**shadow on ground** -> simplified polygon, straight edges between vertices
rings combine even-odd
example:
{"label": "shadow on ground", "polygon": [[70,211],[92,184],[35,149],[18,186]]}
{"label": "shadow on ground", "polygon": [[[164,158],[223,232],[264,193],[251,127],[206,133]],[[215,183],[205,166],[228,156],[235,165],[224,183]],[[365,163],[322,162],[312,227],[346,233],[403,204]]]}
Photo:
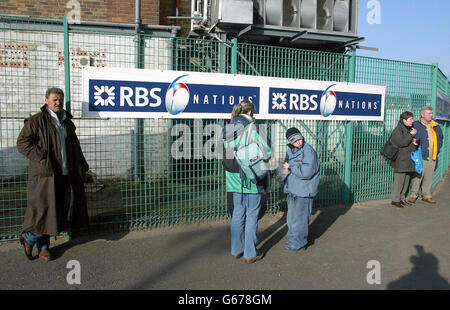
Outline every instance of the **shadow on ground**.
{"label": "shadow on ground", "polygon": [[[166,246],[169,248],[177,249],[177,256],[173,255],[169,257],[162,257],[164,260],[159,263],[162,265],[157,268],[150,274],[146,275],[144,279],[125,289],[133,290],[148,289],[155,283],[161,282],[164,277],[182,270],[185,266],[190,265],[192,261],[199,260],[207,253],[218,253],[222,255],[229,252],[229,227],[225,226],[213,231],[205,229],[201,229],[184,233],[176,236]],[[195,243],[197,244],[186,249],[184,248],[186,244],[191,244]],[[228,239],[223,237],[228,235]],[[206,240],[204,236],[208,236]],[[210,256],[208,259],[212,259]]]}
{"label": "shadow on ground", "polygon": [[126,231],[125,232],[115,233],[108,233],[100,234],[96,233],[90,234],[82,234],[77,236],[73,236],[71,240],[63,243],[52,246],[52,244],[50,248],[52,255],[52,260],[56,260],[64,256],[64,253],[74,247],[97,240],[116,241],[120,240],[130,232]]}
{"label": "shadow on ground", "polygon": [[[316,213],[317,215],[309,226],[308,247],[313,245],[316,239],[319,239],[335,222],[349,210],[349,208],[344,206],[340,206],[338,207],[327,207],[313,210],[312,218]],[[288,231],[286,220],[287,213],[285,212],[281,218],[261,233],[259,239],[264,241],[260,243],[260,249],[265,253],[269,252],[271,248],[280,242],[286,235]]]}
{"label": "shadow on ground", "polygon": [[435,255],[425,252],[423,246],[419,245],[415,245],[417,255],[410,256],[410,261],[413,265],[411,272],[388,284],[387,288],[391,290],[450,290],[450,285],[446,279],[439,275],[439,262]]}

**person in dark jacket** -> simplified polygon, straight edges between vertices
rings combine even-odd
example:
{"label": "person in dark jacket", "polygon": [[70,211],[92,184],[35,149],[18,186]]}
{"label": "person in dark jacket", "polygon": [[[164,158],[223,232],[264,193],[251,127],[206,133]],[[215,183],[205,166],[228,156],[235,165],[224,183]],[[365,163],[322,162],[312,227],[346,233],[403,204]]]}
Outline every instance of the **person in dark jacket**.
{"label": "person in dark jacket", "polygon": [[419,140],[420,147],[421,145],[423,170],[421,174],[414,174],[411,183],[411,191],[407,202],[415,203],[419,195],[419,190],[422,186],[422,200],[431,204],[435,204],[436,202],[432,197],[431,189],[432,187],[437,157],[443,144],[443,133],[438,123],[432,119],[433,117],[433,111],[430,106],[426,106],[421,109],[421,116],[419,120],[414,122],[414,128],[417,129],[417,134],[415,138]]}
{"label": "person in dark jacket", "polygon": [[411,157],[411,153],[415,151],[416,147],[413,143],[413,137],[417,134],[417,130],[412,127],[414,120],[413,113],[406,111],[400,114],[400,119],[396,127],[391,134],[391,141],[398,149],[398,154],[396,160],[392,162],[394,170],[394,181],[392,193],[392,200],[391,204],[397,207],[402,208],[411,204],[406,201],[406,196],[405,196],[409,186],[409,182],[412,175],[415,171],[415,165]]}
{"label": "person in dark jacket", "polygon": [[[58,88],[49,88],[45,95],[45,105],[41,107],[41,111],[27,119],[17,139],[17,147],[19,152],[29,159],[27,201],[22,232],[19,239],[29,260],[33,259],[32,252],[34,245],[36,244],[40,258],[46,261],[51,260],[50,245],[50,237],[68,229],[77,230],[88,225],[88,219],[86,201],[83,180],[89,168],[81,149],[79,141],[75,132],[76,128],[72,120],[72,115],[63,109],[64,103],[64,92]],[[69,209],[72,209],[69,221]]]}
{"label": "person in dark jacket", "polygon": [[309,219],[310,219],[314,197],[317,195],[320,181],[320,161],[318,155],[311,145],[304,141],[304,138],[298,129],[293,127],[287,130],[286,134],[286,138],[289,143],[283,168],[290,170],[285,182],[284,191],[287,195],[288,208],[287,215],[287,220],[288,230],[287,234],[289,241],[286,246],[286,250],[291,251],[297,251],[301,249],[306,248],[307,244]]}

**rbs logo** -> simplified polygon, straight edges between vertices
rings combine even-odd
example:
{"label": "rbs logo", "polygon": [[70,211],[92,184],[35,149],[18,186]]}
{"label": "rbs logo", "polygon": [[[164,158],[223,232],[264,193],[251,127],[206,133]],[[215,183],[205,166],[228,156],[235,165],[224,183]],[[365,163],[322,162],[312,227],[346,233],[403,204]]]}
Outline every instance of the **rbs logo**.
{"label": "rbs logo", "polygon": [[326,117],[330,116],[334,111],[336,107],[337,97],[336,93],[334,91],[330,90],[335,84],[333,84],[327,88],[323,93],[321,97],[320,104],[320,111],[323,116]]}
{"label": "rbs logo", "polygon": [[170,85],[167,90],[165,100],[167,113],[168,112],[173,115],[179,114],[179,113],[184,111],[189,101],[190,95],[189,89],[185,83],[179,82],[179,80],[188,75],[182,75],[174,80]]}
{"label": "rbs logo", "polygon": [[[90,80],[90,87],[93,98],[89,101],[94,103],[90,107],[90,111],[137,111],[132,108],[139,108],[139,111],[167,112],[173,115],[183,112],[189,103],[190,93],[188,86],[179,80],[188,75],[183,75],[176,78],[167,88],[167,83],[138,82]],[[165,105],[166,111],[162,105],[162,99],[165,95]]]}
{"label": "rbs logo", "polygon": [[269,88],[269,94],[271,99],[271,103],[269,107],[270,113],[281,114],[288,112],[292,112],[301,111],[302,114],[316,114],[319,107],[319,104],[321,92],[320,91],[306,90],[286,89],[274,88]]}
{"label": "rbs logo", "polygon": [[129,87],[120,87],[120,106],[125,106],[125,104],[131,107],[135,106],[138,107],[143,107],[148,106],[153,107],[157,107],[161,105],[161,98],[158,94],[161,92],[161,88],[156,88],[148,89],[144,87],[136,87],[133,91],[133,88]]}
{"label": "rbs logo", "polygon": [[90,80],[89,109],[91,111],[121,111],[125,112],[138,110],[143,112],[152,111],[164,111],[162,100],[164,89],[167,89],[167,83],[161,83],[139,82],[102,80]]}
{"label": "rbs logo", "polygon": [[260,91],[258,87],[250,86],[223,85],[188,83],[189,80],[188,75],[179,75],[170,82],[126,81],[114,80],[101,80],[89,79],[89,111],[96,112],[149,112],[168,113],[171,115],[178,115],[182,113],[231,113],[234,105],[244,99],[248,99],[254,103],[258,112],[259,104],[259,95]]}
{"label": "rbs logo", "polygon": [[318,97],[318,95],[314,94],[313,95],[303,94],[298,94],[292,93],[294,94],[290,94],[289,109],[292,110],[316,110],[318,105],[317,101]]}

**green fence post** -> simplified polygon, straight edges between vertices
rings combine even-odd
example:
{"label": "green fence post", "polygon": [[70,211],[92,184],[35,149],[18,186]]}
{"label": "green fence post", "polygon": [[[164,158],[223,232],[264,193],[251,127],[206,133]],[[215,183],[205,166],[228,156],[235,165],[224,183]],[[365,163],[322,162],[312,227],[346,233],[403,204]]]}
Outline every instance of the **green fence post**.
{"label": "green fence post", "polygon": [[450,135],[450,121],[446,121],[445,131],[444,142],[446,144],[445,139],[447,139],[446,153],[445,156],[445,169],[447,172],[449,165],[450,167],[450,146],[448,142],[450,142],[449,133]]}
{"label": "green fence post", "polygon": [[[343,181],[344,185],[344,202],[347,207],[351,201],[351,194],[352,162],[352,155],[353,133],[353,121],[346,121],[345,134],[346,138],[345,143],[345,148],[344,177]],[[348,82],[355,82],[356,55],[354,51],[349,54],[348,69]]]}
{"label": "green fence post", "polygon": [[435,115],[436,112],[436,108],[437,94],[438,84],[437,86],[438,78],[438,73],[439,67],[437,63],[433,63],[432,66],[432,70],[431,75],[432,73],[431,79],[432,77],[431,98],[431,106],[433,109]]}
{"label": "green fence post", "polygon": [[65,81],[65,108],[70,114],[71,112],[71,106],[70,85],[70,62],[69,41],[69,33],[68,20],[67,16],[63,17],[64,39],[64,59]]}
{"label": "green fence post", "polygon": [[[434,119],[436,116],[436,104],[437,100],[438,80],[438,75],[439,67],[438,63],[434,63],[432,64],[431,73],[431,100],[430,104],[433,110],[434,115]],[[438,182],[442,180],[443,174],[443,172],[442,165],[437,165],[435,172],[435,177],[437,174],[438,178],[438,179],[433,188],[434,190],[434,188]],[[436,176],[435,179],[433,180],[436,180]]]}
{"label": "green fence post", "polygon": [[237,56],[238,46],[238,42],[237,38],[235,38],[231,40],[231,73],[233,74],[237,74]]}
{"label": "green fence post", "polygon": [[[135,120],[135,126],[136,144],[135,146],[136,150],[135,154],[136,158],[135,163],[135,174],[137,177],[137,181],[141,183],[145,183],[145,170],[144,133],[144,121],[141,117]],[[135,26],[135,68],[140,69],[144,68],[144,54],[145,42],[144,37],[141,33],[141,29],[142,25],[141,20],[141,13],[140,0],[136,1]]]}
{"label": "green fence post", "polygon": [[[64,93],[65,101],[65,109],[71,114],[71,106],[70,83],[70,63],[69,40],[69,33],[68,20],[67,15],[63,17],[64,45],[64,59],[65,89]],[[66,234],[68,242],[72,240],[71,230],[68,230]]]}
{"label": "green fence post", "polygon": [[[448,170],[448,168],[450,165],[450,144],[448,143],[447,144],[447,148],[446,146],[447,154],[445,154],[445,161],[446,165],[445,166],[445,170]],[[446,127],[444,139],[444,142],[446,137],[448,142],[450,142],[450,136],[449,138],[450,130],[450,121],[446,121],[445,124],[445,129]],[[447,84],[445,85],[446,91],[444,92],[448,95],[446,96],[450,96],[450,82],[447,75]]]}

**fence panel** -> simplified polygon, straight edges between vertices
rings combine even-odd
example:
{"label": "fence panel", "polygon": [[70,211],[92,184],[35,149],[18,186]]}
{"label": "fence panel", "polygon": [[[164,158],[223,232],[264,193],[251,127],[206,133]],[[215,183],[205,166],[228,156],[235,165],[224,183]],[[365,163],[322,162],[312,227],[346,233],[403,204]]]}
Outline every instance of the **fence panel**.
{"label": "fence panel", "polygon": [[[444,135],[444,141],[439,155],[437,160],[436,171],[434,178],[433,184],[433,188],[437,185],[444,175],[447,170],[450,163],[449,159],[450,151],[450,147],[448,138],[449,132],[449,121],[438,120],[439,125],[441,128]],[[437,83],[436,88],[445,94],[450,97],[450,92],[448,78],[444,75],[442,71],[438,69],[437,76]],[[436,111],[434,111],[434,116],[436,115]],[[446,113],[450,113],[448,109]]]}
{"label": "fence panel", "polygon": [[49,85],[64,88],[64,64],[60,57],[63,52],[63,43],[62,24],[51,20],[42,20],[36,22],[23,18],[6,18],[0,17],[0,154],[0,240],[14,238],[22,226],[23,216],[27,201],[26,183],[27,175],[27,160],[17,152],[16,140],[23,126],[25,118],[37,112],[44,103],[45,92]]}
{"label": "fence panel", "polygon": [[[242,74],[279,77],[283,78],[340,81],[348,81],[348,59],[346,55],[321,52],[316,52],[291,48],[284,48],[243,43],[238,45],[238,73]],[[342,121],[270,121],[265,124],[273,127],[272,140],[276,139],[275,144],[275,152],[279,161],[283,161],[286,150],[285,131],[291,127],[297,127],[303,134],[307,142],[315,148],[319,155],[322,165],[321,173],[322,179],[318,195],[315,200],[315,206],[327,206],[342,203],[343,199],[343,184],[345,129]],[[286,205],[285,195],[283,193],[283,185],[274,180],[271,189],[268,194],[268,206],[272,206],[272,213],[285,209]]]}
{"label": "fence panel", "polygon": [[431,66],[412,63],[364,57],[357,57],[356,78],[357,83],[380,85],[386,85],[386,102],[384,122],[354,122],[354,149],[352,160],[354,164],[352,173],[353,177],[352,184],[352,190],[355,201],[360,201],[388,197],[391,193],[393,178],[393,170],[389,163],[380,156],[379,151],[382,146],[389,138],[390,134],[398,123],[400,114],[404,111],[411,111],[417,120],[420,115],[420,108],[431,103]]}
{"label": "fence panel", "polygon": [[[89,29],[71,24],[69,35],[69,59],[65,59],[63,23],[57,20],[38,20],[0,16],[0,240],[16,239],[20,231],[26,206],[27,160],[16,151],[16,140],[26,117],[37,112],[44,103],[44,92],[50,85],[65,89],[65,62],[69,60],[71,110],[84,153],[96,177],[94,183],[86,185],[91,230],[107,230],[144,229],[155,226],[201,221],[229,216],[225,186],[225,176],[220,160],[205,157],[204,149],[221,143],[220,130],[229,120],[207,119],[200,120],[184,119],[90,119],[81,117],[82,105],[81,81],[83,69],[87,67],[114,67],[243,74],[296,79],[306,79],[343,82],[349,80],[349,55],[337,54],[251,44],[142,34],[138,37],[131,31]],[[402,111],[409,110],[418,117],[421,106],[432,104],[432,66],[357,56],[354,82],[387,86],[385,114],[385,122],[352,121],[351,201],[361,201],[391,196],[393,168],[379,155],[379,150],[395,126]],[[260,121],[267,129],[272,142],[275,161],[282,162],[286,151],[285,131],[290,127],[298,127],[306,139],[317,151],[322,163],[320,188],[314,207],[343,204],[345,188],[344,181],[347,121]],[[282,185],[273,179],[265,200],[266,213],[274,213],[287,209]],[[441,122],[446,138],[438,163],[435,184],[440,181],[449,164],[449,122]],[[437,88],[449,94],[448,79],[438,71]],[[187,156],[181,159],[173,155],[177,149]]]}

